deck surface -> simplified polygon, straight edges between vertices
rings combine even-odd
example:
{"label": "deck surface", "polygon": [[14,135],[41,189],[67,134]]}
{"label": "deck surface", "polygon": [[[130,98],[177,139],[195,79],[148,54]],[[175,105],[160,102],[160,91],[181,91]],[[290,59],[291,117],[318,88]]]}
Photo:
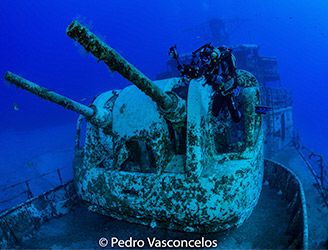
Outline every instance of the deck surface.
{"label": "deck surface", "polygon": [[[163,239],[188,238],[202,237],[198,235],[188,235],[181,233],[149,228],[134,224],[119,221],[91,213],[84,208],[78,208],[75,212],[61,218],[52,220],[43,226],[33,239],[23,243],[20,247],[33,249],[40,248],[68,249],[75,248],[93,249],[98,247],[98,239],[103,236],[110,237],[114,236],[124,239],[129,237],[140,238],[156,236]],[[36,131],[20,133],[1,133],[0,142],[6,142],[6,147],[0,148],[0,154],[3,166],[12,166],[8,168],[3,168],[3,173],[0,179],[0,186],[21,181],[21,177],[28,178],[33,177],[59,166],[66,166],[71,172],[71,155],[61,151],[67,146],[67,141],[73,142],[74,134],[75,123],[65,126],[53,127]],[[285,228],[285,204],[276,193],[264,185],[265,198],[261,195],[259,203],[252,215],[241,227],[224,235],[212,234],[205,238],[216,238],[220,240],[219,248],[223,249],[232,248],[236,249],[255,248],[279,248],[279,246],[285,246],[287,239],[283,232]],[[301,181],[304,188],[307,204],[309,231],[309,249],[319,248],[328,237],[328,208],[323,206],[323,201],[315,187],[315,180],[302,159],[292,147],[278,153],[272,158],[295,172]],[[45,191],[54,186],[48,185],[39,191]],[[32,183],[32,190],[36,192],[36,185],[40,183]],[[31,159],[36,163],[24,167]],[[53,185],[58,185],[58,181],[55,177]],[[44,138],[51,138],[51,140],[44,140]],[[66,135],[59,137],[55,135]]]}
{"label": "deck surface", "polygon": [[311,172],[308,167],[295,148],[289,147],[277,153],[273,157],[273,159],[278,162],[290,169],[296,174],[302,183],[306,200],[309,231],[309,249],[326,249],[328,246],[328,209],[325,205],[322,197],[316,188],[316,182]]}
{"label": "deck surface", "polygon": [[73,212],[60,218],[54,219],[43,225],[33,238],[18,246],[22,249],[99,249],[98,240],[102,237],[110,238],[115,237],[122,239],[127,239],[131,237],[134,239],[142,239],[146,240],[146,237],[155,237],[159,239],[200,239],[203,235],[205,239],[218,239],[218,249],[270,249],[285,248],[288,244],[288,235],[284,234],[287,226],[286,201],[282,200],[280,196],[266,185],[264,185],[259,202],[249,219],[240,227],[227,232],[223,234],[213,233],[204,235],[198,234],[190,234],[148,227],[117,220],[89,212],[85,207],[79,207]]}

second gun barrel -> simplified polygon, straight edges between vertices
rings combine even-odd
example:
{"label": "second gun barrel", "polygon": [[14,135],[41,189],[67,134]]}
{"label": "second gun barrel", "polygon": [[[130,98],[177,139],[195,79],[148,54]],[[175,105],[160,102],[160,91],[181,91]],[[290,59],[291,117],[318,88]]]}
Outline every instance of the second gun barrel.
{"label": "second gun barrel", "polygon": [[6,72],[5,77],[6,80],[20,88],[24,89],[42,98],[62,106],[67,109],[71,110],[83,115],[87,118],[92,118],[95,113],[95,111],[91,108],[87,106],[70,99],[55,92],[51,91],[32,82],[27,80],[22,77],[11,72]]}

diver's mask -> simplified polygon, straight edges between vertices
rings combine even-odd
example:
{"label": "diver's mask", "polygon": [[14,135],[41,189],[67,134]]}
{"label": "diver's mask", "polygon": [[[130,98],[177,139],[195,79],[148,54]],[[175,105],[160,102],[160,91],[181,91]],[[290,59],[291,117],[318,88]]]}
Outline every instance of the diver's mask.
{"label": "diver's mask", "polygon": [[211,59],[213,62],[217,62],[219,59],[221,55],[221,54],[219,50],[220,49],[214,48],[211,54]]}

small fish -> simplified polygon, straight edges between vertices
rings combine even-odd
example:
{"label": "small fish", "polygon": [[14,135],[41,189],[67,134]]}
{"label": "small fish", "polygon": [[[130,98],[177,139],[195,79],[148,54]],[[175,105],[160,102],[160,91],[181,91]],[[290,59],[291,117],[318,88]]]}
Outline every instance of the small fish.
{"label": "small fish", "polygon": [[200,36],[196,36],[197,40],[198,39],[202,38]]}
{"label": "small fish", "polygon": [[80,101],[84,101],[88,99],[86,98],[81,98]]}
{"label": "small fish", "polygon": [[262,106],[256,106],[255,108],[255,112],[258,114],[265,114],[272,110],[272,107]]}
{"label": "small fish", "polygon": [[15,111],[19,111],[20,109],[19,105],[17,103],[13,103],[13,105],[12,106]]}
{"label": "small fish", "polygon": [[32,168],[36,166],[36,163],[32,161],[28,161],[26,164],[26,165],[28,168]]}

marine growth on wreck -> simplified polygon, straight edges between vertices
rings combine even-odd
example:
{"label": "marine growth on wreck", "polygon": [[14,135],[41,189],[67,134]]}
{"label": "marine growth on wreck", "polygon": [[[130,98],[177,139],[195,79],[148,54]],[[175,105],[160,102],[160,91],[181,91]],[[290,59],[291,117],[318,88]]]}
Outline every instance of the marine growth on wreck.
{"label": "marine growth on wreck", "polygon": [[[75,20],[67,28],[67,35],[79,43],[99,61],[103,61],[111,71],[116,71],[133,84],[123,89],[112,90],[101,94],[88,106],[84,105],[51,91],[10,72],[6,73],[6,80],[39,96],[81,114],[78,124],[74,165],[74,183],[79,197],[93,211],[113,217],[156,227],[180,230],[188,232],[211,232],[224,230],[241,225],[249,217],[259,198],[263,175],[263,137],[261,115],[254,111],[260,103],[259,85],[253,74],[239,69],[236,74],[238,84],[241,89],[237,99],[238,106],[243,115],[240,123],[234,124],[228,114],[217,118],[212,115],[213,89],[205,83],[204,77],[190,80],[187,86],[188,97],[180,97],[176,90],[181,84],[181,78],[170,78],[158,81],[152,81],[126,60],[116,51],[101,40],[87,28]],[[85,144],[80,145],[80,128],[84,118],[87,123]]]}

